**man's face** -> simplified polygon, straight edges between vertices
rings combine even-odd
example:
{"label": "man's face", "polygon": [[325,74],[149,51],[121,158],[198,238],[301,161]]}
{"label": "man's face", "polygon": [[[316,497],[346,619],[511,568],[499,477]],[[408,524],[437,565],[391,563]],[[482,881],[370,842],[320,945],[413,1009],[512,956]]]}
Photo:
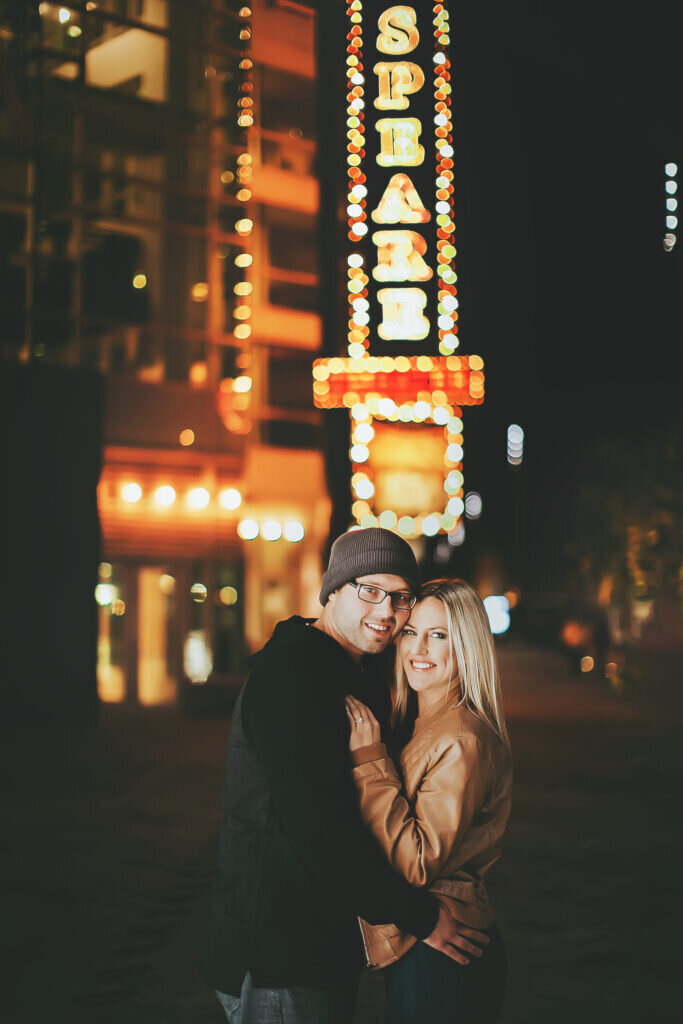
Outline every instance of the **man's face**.
{"label": "man's face", "polygon": [[[328,596],[328,620],[337,641],[353,655],[376,654],[384,650],[402,629],[410,614],[410,609],[395,609],[388,594],[378,605],[361,600],[355,587],[345,584]],[[398,592],[412,594],[410,585],[400,576],[378,573],[356,577],[354,582],[374,586],[390,593]]]}

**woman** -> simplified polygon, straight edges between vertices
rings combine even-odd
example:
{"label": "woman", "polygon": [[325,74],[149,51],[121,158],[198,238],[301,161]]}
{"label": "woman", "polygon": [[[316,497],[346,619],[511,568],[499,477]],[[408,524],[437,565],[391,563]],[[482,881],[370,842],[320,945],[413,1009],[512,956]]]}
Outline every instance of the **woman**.
{"label": "woman", "polygon": [[395,868],[416,886],[426,886],[448,904],[456,918],[487,933],[490,940],[481,957],[463,966],[391,925],[361,925],[369,965],[387,969],[387,1024],[487,1024],[497,1022],[504,992],[506,968],[505,951],[484,884],[485,875],[500,855],[499,845],[509,816],[512,774],[509,742],[502,709],[495,649],[483,603],[471,586],[460,580],[435,580],[425,585],[397,644],[393,725],[399,731],[415,701],[418,709],[411,737],[400,753],[400,773],[381,740],[379,725],[369,709],[351,696],[346,700],[351,727],[350,745],[363,816]]}

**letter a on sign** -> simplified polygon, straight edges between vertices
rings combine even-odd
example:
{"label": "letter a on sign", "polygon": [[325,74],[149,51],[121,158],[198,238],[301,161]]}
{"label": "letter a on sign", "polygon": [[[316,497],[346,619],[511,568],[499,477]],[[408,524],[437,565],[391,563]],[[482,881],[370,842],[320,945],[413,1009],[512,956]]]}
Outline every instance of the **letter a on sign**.
{"label": "letter a on sign", "polygon": [[379,224],[392,224],[425,223],[431,219],[431,214],[424,206],[414,185],[409,176],[403,173],[397,173],[391,177],[377,207],[371,214],[373,220]]}
{"label": "letter a on sign", "polygon": [[404,54],[413,51],[419,42],[419,33],[416,26],[417,20],[415,9],[408,6],[393,6],[382,13],[377,21],[380,32],[376,45],[378,50],[383,53],[393,55]]}

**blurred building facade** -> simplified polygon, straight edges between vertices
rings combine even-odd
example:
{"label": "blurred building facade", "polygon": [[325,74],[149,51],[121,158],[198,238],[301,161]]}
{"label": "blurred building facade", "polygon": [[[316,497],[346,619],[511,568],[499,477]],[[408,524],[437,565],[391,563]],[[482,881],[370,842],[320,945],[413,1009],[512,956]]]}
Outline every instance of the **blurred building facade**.
{"label": "blurred building facade", "polygon": [[98,685],[102,701],[171,704],[206,682],[227,683],[243,674],[248,652],[263,643],[277,620],[293,612],[315,612],[321,552],[328,534],[329,507],[320,448],[321,414],[311,406],[310,367],[321,345],[318,278],[314,13],[308,5],[288,0],[261,0],[247,5],[228,0],[102,0],[69,4],[3,4],[0,28],[5,71],[0,98],[0,244],[3,358],[13,362],[95,369],[104,379],[103,468],[97,493],[103,545],[96,594],[99,612]]}

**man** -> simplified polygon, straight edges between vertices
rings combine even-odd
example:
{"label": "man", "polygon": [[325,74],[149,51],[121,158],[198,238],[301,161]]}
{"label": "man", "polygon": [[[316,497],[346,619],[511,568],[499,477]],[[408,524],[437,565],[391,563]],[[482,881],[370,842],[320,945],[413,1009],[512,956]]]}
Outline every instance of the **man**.
{"label": "man", "polygon": [[487,937],[454,921],[431,893],[413,887],[395,873],[361,822],[351,771],[344,697],[348,692],[369,705],[382,721],[388,700],[386,681],[378,678],[376,658],[405,626],[419,586],[418,568],[410,546],[391,531],[375,528],[345,533],[334,542],[319,597],[324,611],[316,622],[295,616],[278,624],[266,646],[254,658],[252,670],[236,704],[228,745],[217,877],[212,897],[207,973],[231,1024],[347,1024],[351,1021],[361,961],[360,916],[373,923],[393,922],[461,963],[482,950],[470,940],[485,943]]}

